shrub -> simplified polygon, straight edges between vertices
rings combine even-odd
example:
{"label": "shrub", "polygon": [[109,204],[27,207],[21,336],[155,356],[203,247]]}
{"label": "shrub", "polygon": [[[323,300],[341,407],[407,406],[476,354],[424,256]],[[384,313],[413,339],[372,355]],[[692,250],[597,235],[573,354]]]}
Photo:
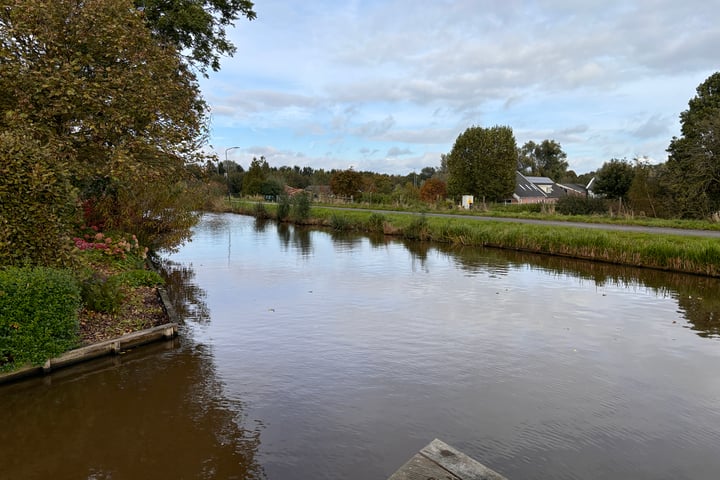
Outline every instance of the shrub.
{"label": "shrub", "polygon": [[371,232],[384,232],[384,225],[386,221],[386,217],[384,215],[376,213],[371,213],[368,219],[367,224],[367,230]]}
{"label": "shrub", "polygon": [[28,268],[8,267],[0,271],[0,371],[8,371],[26,364],[41,365],[48,359],[58,355],[78,344],[78,313],[81,303],[80,289],[74,277],[69,271],[40,267]]}
{"label": "shrub", "polygon": [[293,216],[296,221],[303,221],[308,219],[310,215],[310,210],[311,204],[309,195],[305,193],[297,194],[293,199]]}
{"label": "shrub", "polygon": [[155,271],[143,269],[133,269],[116,275],[118,283],[130,287],[153,286],[164,284],[164,279]]}
{"label": "shrub", "polygon": [[73,240],[76,248],[81,251],[92,250],[100,251],[109,256],[124,260],[129,255],[142,259],[146,258],[148,251],[148,247],[142,248],[135,234],[129,240],[122,234],[105,234],[101,232],[94,226],[87,230],[92,233],[86,233],[81,237],[74,237]]}
{"label": "shrub", "polygon": [[253,215],[258,219],[265,219],[269,218],[269,215],[265,206],[262,202],[258,202],[254,204],[253,211]]}
{"label": "shrub", "polygon": [[421,216],[414,218],[408,226],[403,229],[403,237],[408,239],[419,240],[429,240],[431,236],[430,233],[427,217],[425,215],[421,215]]}
{"label": "shrub", "polygon": [[492,208],[493,212],[511,213],[515,214],[524,213],[541,213],[545,204],[541,203],[535,203],[533,204],[507,204],[497,205]]}
{"label": "shrub", "polygon": [[332,229],[336,231],[348,231],[350,228],[350,221],[344,216],[333,213],[330,218],[329,222]]}
{"label": "shrub", "polygon": [[276,209],[277,215],[277,219],[281,221],[286,218],[287,218],[290,212],[291,205],[290,202],[290,198],[287,194],[283,194],[278,197],[277,211]]}
{"label": "shrub", "polygon": [[126,296],[123,287],[120,276],[106,277],[99,274],[95,274],[82,282],[82,299],[85,306],[88,310],[105,313],[114,313],[118,312]]}
{"label": "shrub", "polygon": [[606,201],[602,198],[592,197],[566,196],[561,198],[560,198],[556,204],[556,211],[561,214],[568,215],[584,215],[603,214],[607,212],[608,208]]}

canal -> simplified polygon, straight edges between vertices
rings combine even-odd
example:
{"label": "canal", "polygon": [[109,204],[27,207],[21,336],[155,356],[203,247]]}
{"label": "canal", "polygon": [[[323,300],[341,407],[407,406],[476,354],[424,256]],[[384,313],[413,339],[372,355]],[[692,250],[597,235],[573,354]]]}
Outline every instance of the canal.
{"label": "canal", "polygon": [[184,322],[179,339],[0,388],[0,478],[117,479],[384,479],[433,438],[438,437],[512,480],[543,479],[717,479],[720,468],[720,280],[479,248],[458,248],[305,229],[230,214],[204,216],[191,242],[162,260],[173,301]]}

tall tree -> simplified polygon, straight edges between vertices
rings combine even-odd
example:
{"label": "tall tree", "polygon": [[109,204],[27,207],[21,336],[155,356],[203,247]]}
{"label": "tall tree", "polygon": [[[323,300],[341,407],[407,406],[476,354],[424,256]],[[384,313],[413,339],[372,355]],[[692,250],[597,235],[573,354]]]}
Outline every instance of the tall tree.
{"label": "tall tree", "polygon": [[68,160],[66,173],[78,189],[80,199],[91,203],[110,227],[135,233],[150,246],[174,246],[186,239],[196,218],[193,212],[196,206],[188,195],[186,163],[200,158],[200,147],[206,136],[206,106],[200,96],[197,82],[172,45],[162,45],[153,37],[130,0],[11,0],[0,11],[0,106],[4,114],[0,119],[0,128],[4,130],[33,131],[32,137]]}
{"label": "tall tree", "polygon": [[262,155],[259,159],[255,157],[252,160],[248,170],[245,174],[243,180],[243,194],[248,195],[256,195],[262,193],[263,184],[267,179],[267,172],[269,172],[269,166],[265,158]]}
{"label": "tall tree", "polygon": [[596,179],[593,186],[593,191],[598,194],[614,199],[623,200],[627,200],[627,195],[632,184],[635,172],[633,165],[629,163],[626,159],[612,159],[608,162],[605,162],[601,168],[597,171]]}
{"label": "tall tree", "polygon": [[420,189],[420,196],[423,201],[431,203],[444,200],[447,192],[447,188],[446,183],[439,179],[435,178],[430,178],[424,182]]}
{"label": "tall tree", "polygon": [[567,156],[559,144],[554,140],[549,140],[545,139],[539,145],[532,141],[526,142],[521,148],[519,153],[518,162],[520,170],[526,174],[548,177],[557,182],[563,180],[568,167]]}
{"label": "tall tree", "polygon": [[505,200],[512,194],[515,184],[515,173],[517,166],[517,148],[514,136],[511,128],[506,126],[496,126],[489,128],[473,126],[458,136],[447,159],[448,175],[448,194],[457,197],[464,194],[470,194],[489,200]]}
{"label": "tall tree", "polygon": [[679,215],[689,217],[705,217],[720,210],[720,72],[716,72],[697,87],[697,95],[689,101],[689,108],[680,114],[681,130],[681,138],[673,137],[668,149],[669,157],[667,163],[669,174],[665,176],[666,184],[672,195]]}
{"label": "tall tree", "polygon": [[236,20],[242,17],[252,20],[256,18],[253,2],[248,0],[134,0],[135,6],[144,16],[146,22],[155,36],[163,43],[173,44],[179,52],[187,51],[186,60],[205,74],[208,68],[216,71],[220,69],[220,55],[234,55],[236,48],[227,37],[226,28],[232,26]]}
{"label": "tall tree", "polygon": [[632,208],[638,213],[655,217],[662,217],[667,215],[661,200],[666,197],[661,190],[661,186],[659,181],[666,166],[665,164],[657,165],[651,165],[646,159],[636,158],[632,183],[628,191],[627,196]]}
{"label": "tall tree", "polygon": [[330,186],[334,194],[349,197],[357,197],[363,187],[363,175],[351,168],[346,170],[339,170],[334,172],[330,179]]}

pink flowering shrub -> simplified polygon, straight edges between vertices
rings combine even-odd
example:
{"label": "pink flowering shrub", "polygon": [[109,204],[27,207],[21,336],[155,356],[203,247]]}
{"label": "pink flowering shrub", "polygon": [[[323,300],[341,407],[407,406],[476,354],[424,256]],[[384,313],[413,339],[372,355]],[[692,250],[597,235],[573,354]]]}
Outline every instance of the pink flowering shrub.
{"label": "pink flowering shrub", "polygon": [[97,250],[114,257],[125,259],[128,254],[137,256],[143,259],[147,257],[148,247],[142,248],[135,234],[129,238],[125,238],[121,235],[114,238],[99,232],[97,226],[93,226],[88,229],[93,233],[87,233],[80,237],[76,237],[73,239],[76,248],[81,251],[92,250]]}

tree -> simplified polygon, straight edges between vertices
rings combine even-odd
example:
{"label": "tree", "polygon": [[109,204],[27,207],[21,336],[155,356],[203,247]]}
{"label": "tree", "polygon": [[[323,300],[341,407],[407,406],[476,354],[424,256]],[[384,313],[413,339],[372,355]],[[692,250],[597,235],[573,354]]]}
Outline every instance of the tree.
{"label": "tree", "polygon": [[259,159],[254,157],[249,167],[248,171],[244,174],[242,189],[243,187],[243,194],[248,195],[257,195],[262,193],[263,184],[266,179],[266,172],[270,170],[267,162],[262,155]]}
{"label": "tree", "polygon": [[634,167],[625,159],[612,159],[608,162],[605,162],[602,167],[598,170],[596,179],[593,185],[593,190],[596,194],[603,195],[611,199],[626,200],[628,193],[633,181],[634,173]]}
{"label": "tree", "polygon": [[436,202],[444,199],[447,193],[447,187],[445,182],[436,178],[430,178],[424,182],[420,189],[420,196],[422,200],[429,203]]}
{"label": "tree", "polygon": [[330,179],[330,187],[334,194],[346,197],[355,197],[360,193],[363,186],[363,175],[351,168],[346,170],[337,171],[333,173]]}
{"label": "tree", "polygon": [[705,217],[720,210],[720,72],[716,72],[697,87],[697,95],[689,101],[689,108],[680,114],[681,130],[681,138],[673,137],[668,149],[669,156],[667,164],[669,175],[665,175],[666,185],[677,208],[677,214],[687,217]]}
{"label": "tree", "polygon": [[0,107],[4,113],[0,120],[0,129],[7,131],[32,131],[32,138],[53,151],[48,154],[68,159],[65,172],[77,189],[76,195],[106,220],[107,227],[134,233],[149,247],[173,247],[188,238],[196,217],[197,204],[191,194],[190,174],[184,166],[201,158],[200,147],[206,136],[206,106],[200,96],[196,78],[181,61],[179,53],[170,45],[161,45],[151,35],[139,13],[131,7],[130,0],[13,0],[0,11]]}
{"label": "tree", "polygon": [[557,182],[561,181],[564,177],[568,167],[567,156],[563,151],[559,143],[553,140],[543,140],[540,144],[530,141],[526,142],[520,150],[518,161],[519,167],[524,174],[534,175],[548,177]]}
{"label": "tree", "polygon": [[79,218],[75,203],[75,193],[69,179],[69,158],[57,155],[58,148],[34,138],[36,133],[33,128],[21,127],[0,131],[0,265],[22,265],[26,262],[48,266],[66,263],[70,257],[70,245],[68,233]]}
{"label": "tree", "polygon": [[220,66],[219,60],[221,55],[233,56],[237,48],[227,38],[225,29],[242,16],[250,20],[256,19],[253,1],[244,0],[134,0],[134,5],[143,15],[147,25],[162,44],[171,44],[179,51],[187,51],[186,60],[205,74],[208,68],[218,72]]}
{"label": "tree", "polygon": [[427,166],[423,168],[418,176],[420,180],[421,183],[433,177],[437,172],[435,168],[430,166]]}
{"label": "tree", "polygon": [[514,136],[511,128],[506,126],[496,126],[489,128],[473,126],[458,136],[447,160],[448,174],[448,194],[457,197],[464,194],[469,194],[492,200],[504,200],[512,194],[515,184],[515,175],[517,164],[517,149]]}
{"label": "tree", "polygon": [[632,183],[628,191],[627,196],[632,208],[639,213],[656,217],[662,217],[667,215],[666,211],[663,207],[662,199],[666,197],[662,192],[662,188],[660,184],[660,179],[666,166],[664,164],[660,165],[651,165],[646,160],[640,159],[635,159],[634,175]]}

